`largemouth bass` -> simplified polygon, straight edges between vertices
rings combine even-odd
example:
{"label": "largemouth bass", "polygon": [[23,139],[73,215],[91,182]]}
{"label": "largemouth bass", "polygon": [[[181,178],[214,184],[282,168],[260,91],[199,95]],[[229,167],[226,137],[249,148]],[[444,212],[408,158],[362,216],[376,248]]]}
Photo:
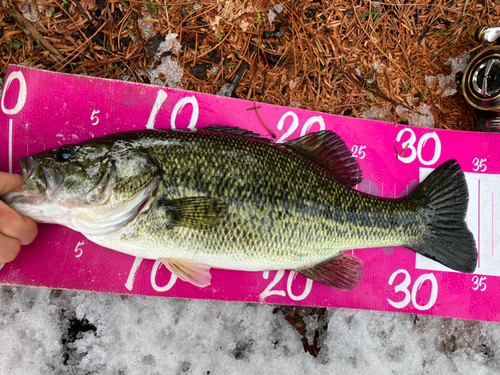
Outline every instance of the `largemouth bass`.
{"label": "largemouth bass", "polygon": [[343,250],[391,246],[404,246],[460,272],[473,273],[478,259],[475,241],[464,220],[468,202],[468,192],[464,175],[455,159],[439,166],[407,199],[384,199],[362,193],[352,188],[361,181],[359,167],[343,140],[331,130],[315,133],[281,144],[275,144],[248,131],[232,127],[210,126],[194,131],[149,130],[120,133],[49,150],[19,160],[23,170],[24,184],[20,191],[2,197],[11,207],[39,222],[61,224],[82,233],[90,240],[105,247],[138,257],[161,260],[173,274],[200,287],[210,285],[210,267],[250,271],[291,269],[332,288],[351,291],[361,279],[364,266],[359,258],[346,254]]}

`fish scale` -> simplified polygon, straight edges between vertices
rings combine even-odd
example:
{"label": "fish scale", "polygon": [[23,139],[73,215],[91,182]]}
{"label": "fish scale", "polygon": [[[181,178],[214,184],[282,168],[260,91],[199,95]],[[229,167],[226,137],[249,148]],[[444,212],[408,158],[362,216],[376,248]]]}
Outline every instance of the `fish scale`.
{"label": "fish scale", "polygon": [[[138,133],[132,141],[135,147],[146,150],[153,162],[161,171],[165,191],[177,192],[171,198],[198,196],[216,197],[229,202],[227,217],[216,227],[203,231],[196,231],[182,227],[166,230],[161,222],[156,223],[153,243],[145,241],[141,233],[146,224],[151,231],[151,212],[144,212],[138,218],[134,231],[120,241],[136,241],[144,248],[152,246],[159,253],[165,248],[178,250],[178,254],[158,254],[158,257],[186,257],[201,262],[209,261],[213,267],[251,270],[299,268],[309,267],[337,255],[343,250],[392,245],[403,245],[409,242],[410,236],[421,223],[414,223],[410,226],[400,226],[400,230],[385,231],[386,223],[405,223],[404,215],[416,216],[417,210],[409,205],[407,201],[384,200],[368,196],[333,181],[312,165],[284,147],[278,148],[268,143],[228,136],[222,137],[211,133],[171,132],[167,133]],[[176,146],[166,147],[156,142],[163,137]],[[253,162],[246,161],[243,168],[240,163],[240,158],[248,154],[252,156]],[[155,136],[154,146],[148,147],[148,136]],[[151,211],[158,209],[152,204]],[[243,184],[234,183],[235,179]]]}

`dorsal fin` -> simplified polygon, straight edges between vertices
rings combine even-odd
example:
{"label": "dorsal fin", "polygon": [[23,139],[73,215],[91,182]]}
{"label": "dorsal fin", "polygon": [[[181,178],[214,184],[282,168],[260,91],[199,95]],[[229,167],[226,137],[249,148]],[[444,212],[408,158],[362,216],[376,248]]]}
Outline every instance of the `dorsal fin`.
{"label": "dorsal fin", "polygon": [[270,140],[266,138],[262,137],[258,134],[248,130],[236,127],[231,126],[219,125],[209,125],[211,126],[206,126],[198,128],[198,130],[213,132],[242,137],[248,137],[254,139],[252,140],[257,140],[266,142],[270,142]]}
{"label": "dorsal fin", "polygon": [[308,134],[297,139],[283,143],[284,146],[315,164],[323,168],[328,175],[337,182],[349,187],[353,187],[362,181],[361,175],[362,173],[357,163],[343,140],[334,131],[325,130],[315,133]]}

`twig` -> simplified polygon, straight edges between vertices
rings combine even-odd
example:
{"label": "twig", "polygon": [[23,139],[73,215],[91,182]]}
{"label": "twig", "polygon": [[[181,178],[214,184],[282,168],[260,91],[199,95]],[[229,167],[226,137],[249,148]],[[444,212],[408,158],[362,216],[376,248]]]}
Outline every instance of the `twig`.
{"label": "twig", "polygon": [[399,157],[396,146],[393,144],[392,143],[396,156],[396,161],[399,162]]}
{"label": "twig", "polygon": [[288,27],[288,28],[293,34],[293,30],[288,23],[282,16],[281,14],[276,11],[272,5],[271,4],[270,9],[280,20],[284,25]]}
{"label": "twig", "polygon": [[33,25],[29,21],[16,11],[8,8],[0,7],[0,11],[5,12],[16,19],[16,21],[24,27],[28,31],[27,34],[31,35],[33,39],[37,40],[49,51],[58,59],[62,61],[63,57],[51,44],[51,43],[46,40],[44,36],[39,33]]}
{"label": "twig", "polygon": [[260,114],[260,112],[258,110],[259,107],[256,106],[256,102],[254,100],[254,108],[257,114],[261,121],[269,132],[273,138],[276,138],[276,136],[274,132],[270,129]]}
{"label": "twig", "polygon": [[409,141],[404,148],[402,152],[401,157],[403,157],[410,144]]}
{"label": "twig", "polygon": [[74,54],[74,56],[57,70],[58,71],[62,70],[62,69],[72,61],[78,56],[77,52],[79,52],[82,48],[84,46],[89,42],[101,31],[104,26],[106,26],[106,23],[103,23],[99,29],[97,29],[95,33],[77,48],[69,55],[57,64],[60,64],[66,60],[67,60],[70,55],[71,57],[71,54]]}

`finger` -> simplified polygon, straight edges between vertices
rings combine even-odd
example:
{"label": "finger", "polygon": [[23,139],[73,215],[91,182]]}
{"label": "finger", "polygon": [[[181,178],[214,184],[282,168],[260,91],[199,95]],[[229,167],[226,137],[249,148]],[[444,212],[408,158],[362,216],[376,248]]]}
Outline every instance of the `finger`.
{"label": "finger", "polygon": [[0,233],[18,240],[22,245],[26,245],[32,242],[35,238],[38,231],[37,224],[33,220],[22,215],[12,209],[4,202],[0,201]]}
{"label": "finger", "polygon": [[20,189],[23,184],[23,179],[21,175],[2,172],[0,172],[0,196],[12,191],[19,189]]}
{"label": "finger", "polygon": [[21,243],[16,239],[12,238],[0,233],[0,262],[5,263],[13,261],[17,256],[19,252],[21,247]]}

